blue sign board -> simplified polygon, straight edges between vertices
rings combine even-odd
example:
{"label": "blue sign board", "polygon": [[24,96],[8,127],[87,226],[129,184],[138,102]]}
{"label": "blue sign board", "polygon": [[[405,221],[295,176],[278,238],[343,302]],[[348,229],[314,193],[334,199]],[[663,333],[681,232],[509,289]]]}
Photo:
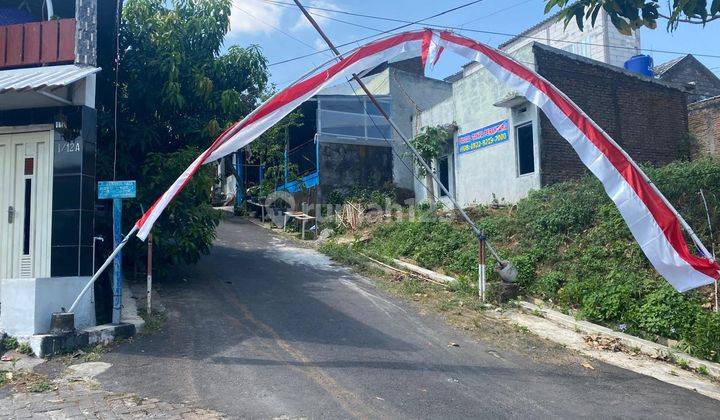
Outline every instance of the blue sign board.
{"label": "blue sign board", "polygon": [[457,142],[458,153],[461,154],[472,152],[489,146],[507,141],[509,138],[509,120],[503,120],[482,128],[464,134],[458,135]]}
{"label": "blue sign board", "polygon": [[136,181],[100,181],[98,184],[98,199],[113,199],[136,198]]}

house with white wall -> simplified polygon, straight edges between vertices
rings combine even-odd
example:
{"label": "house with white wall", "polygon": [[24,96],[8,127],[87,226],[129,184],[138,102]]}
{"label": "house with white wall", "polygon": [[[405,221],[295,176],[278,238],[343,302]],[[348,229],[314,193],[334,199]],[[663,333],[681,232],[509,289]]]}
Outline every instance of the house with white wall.
{"label": "house with white wall", "polygon": [[[569,144],[560,136],[540,110],[523,97],[508,89],[481,66],[469,65],[453,80],[451,98],[419,113],[416,134],[426,126],[455,125],[458,129],[448,141],[447,152],[433,163],[440,179],[461,205],[517,202],[532,190],[585,175],[587,171]],[[534,70],[565,93],[606,131],[638,162],[662,165],[677,158],[682,138],[687,134],[686,92],[675,85],[629,71],[617,66],[534,42],[524,45],[511,53],[514,58]],[[427,201],[428,194],[423,182],[415,180],[416,201]]]}

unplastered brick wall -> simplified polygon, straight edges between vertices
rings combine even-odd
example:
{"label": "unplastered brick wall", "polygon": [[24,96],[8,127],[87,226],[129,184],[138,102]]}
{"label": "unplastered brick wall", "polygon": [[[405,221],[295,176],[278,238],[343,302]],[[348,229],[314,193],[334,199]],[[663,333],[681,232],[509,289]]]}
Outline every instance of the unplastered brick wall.
{"label": "unplastered brick wall", "polygon": [[709,99],[688,105],[688,118],[689,132],[697,139],[699,148],[702,153],[716,154],[720,153],[720,95]]}
{"label": "unplastered brick wall", "polygon": [[97,65],[97,0],[76,0],[76,29],[75,62],[79,64],[85,64],[94,66]]}
{"label": "unplastered brick wall", "polygon": [[[667,84],[631,74],[621,69],[583,58],[552,48],[535,44],[533,48],[537,71],[567,95],[627,151],[631,157],[639,163],[650,163],[656,165],[663,165],[677,158],[681,142],[688,132],[686,96],[684,92]],[[583,176],[588,172],[569,143],[554,128],[545,115],[541,113],[540,135],[542,186]]]}

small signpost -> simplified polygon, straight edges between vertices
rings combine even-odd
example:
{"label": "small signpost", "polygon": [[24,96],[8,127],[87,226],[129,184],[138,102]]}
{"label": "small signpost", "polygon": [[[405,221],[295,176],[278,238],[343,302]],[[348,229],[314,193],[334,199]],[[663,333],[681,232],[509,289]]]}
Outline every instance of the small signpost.
{"label": "small signpost", "polygon": [[[102,181],[98,183],[98,199],[113,199],[113,238],[114,247],[118,246],[122,240],[122,199],[132,198],[136,197],[136,181]],[[120,324],[122,301],[122,253],[118,252],[113,262],[113,301],[112,324]]]}

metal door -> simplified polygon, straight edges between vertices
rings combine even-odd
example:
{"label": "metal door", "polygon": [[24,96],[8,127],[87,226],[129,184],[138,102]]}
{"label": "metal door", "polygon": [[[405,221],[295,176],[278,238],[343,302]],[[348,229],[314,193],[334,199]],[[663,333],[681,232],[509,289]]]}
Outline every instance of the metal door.
{"label": "metal door", "polygon": [[52,194],[52,166],[51,131],[39,131],[37,132],[19,132],[0,135],[0,212],[0,278],[15,278],[46,277],[50,275],[51,202]]}

